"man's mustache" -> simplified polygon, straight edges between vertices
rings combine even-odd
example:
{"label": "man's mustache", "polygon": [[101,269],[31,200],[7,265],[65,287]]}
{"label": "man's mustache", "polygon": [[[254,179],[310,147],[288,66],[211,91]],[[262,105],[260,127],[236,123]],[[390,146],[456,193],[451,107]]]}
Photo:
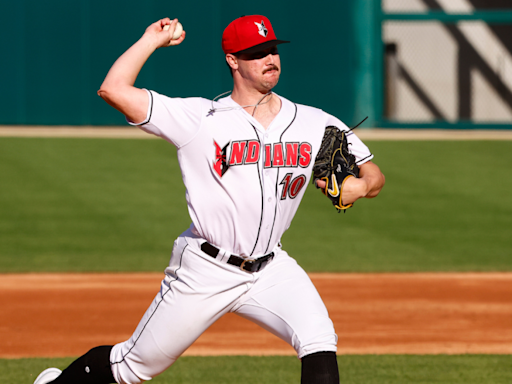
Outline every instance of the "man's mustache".
{"label": "man's mustache", "polygon": [[278,71],[279,73],[279,69],[276,65],[272,65],[272,67],[270,67],[264,70],[263,74],[264,74],[269,71],[274,70]]}

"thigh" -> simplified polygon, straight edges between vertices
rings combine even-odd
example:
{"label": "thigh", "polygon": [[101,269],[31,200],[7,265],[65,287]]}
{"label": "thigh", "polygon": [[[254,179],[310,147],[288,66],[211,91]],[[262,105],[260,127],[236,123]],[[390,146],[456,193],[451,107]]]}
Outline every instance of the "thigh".
{"label": "thigh", "polygon": [[318,292],[304,270],[285,252],[281,250],[276,257],[262,272],[257,281],[234,308],[233,312],[256,323],[289,343],[296,351],[299,358],[309,354],[321,351],[336,351],[337,339],[332,321],[329,317],[328,312]]}
{"label": "thigh", "polygon": [[247,278],[240,274],[233,275],[226,270],[198,255],[196,250],[189,246],[183,238],[179,238],[175,244],[170,264],[160,290],[144,315],[133,335],[128,341],[115,345],[111,354],[111,363],[114,376],[119,383],[138,383],[149,380],[165,370],[213,323],[232,308],[236,299],[246,291],[247,287],[243,280],[237,277]]}

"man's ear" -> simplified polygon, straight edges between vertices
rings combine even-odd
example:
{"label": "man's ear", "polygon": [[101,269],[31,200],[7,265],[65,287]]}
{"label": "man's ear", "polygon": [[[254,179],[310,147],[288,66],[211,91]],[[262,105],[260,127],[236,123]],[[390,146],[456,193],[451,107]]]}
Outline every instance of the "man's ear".
{"label": "man's ear", "polygon": [[226,54],[226,61],[228,65],[229,66],[234,70],[238,69],[238,59],[235,55],[231,54]]}

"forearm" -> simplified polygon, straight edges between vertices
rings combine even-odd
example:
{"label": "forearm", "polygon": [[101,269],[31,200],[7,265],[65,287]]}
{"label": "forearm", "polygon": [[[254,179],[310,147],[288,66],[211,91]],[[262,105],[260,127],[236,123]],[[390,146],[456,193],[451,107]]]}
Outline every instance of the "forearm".
{"label": "forearm", "polygon": [[382,173],[377,165],[372,162],[367,162],[360,167],[360,174],[359,172],[360,179],[364,181],[366,185],[366,187],[361,197],[372,198],[376,197],[382,189],[385,183],[385,177]]}
{"label": "forearm", "polygon": [[146,34],[139,40],[122,55],[116,61],[109,71],[97,94],[104,99],[107,103],[118,110],[134,122],[142,122],[145,118],[148,106],[148,101],[144,91],[134,87],[135,81],[140,71],[147,60],[156,49],[155,44],[150,40]]}
{"label": "forearm", "polygon": [[[157,48],[180,44],[186,36],[183,30],[181,37],[175,40],[171,38],[177,23],[177,18],[171,22],[167,17],[154,23],[147,28],[143,36],[122,55],[116,61],[109,71],[97,94],[102,97],[107,103],[121,112],[130,120],[137,123],[142,122],[146,117],[149,102],[148,97],[145,91],[134,86],[137,77],[145,63]],[[167,30],[163,30],[166,25],[171,27]]]}
{"label": "forearm", "polygon": [[[347,178],[343,185],[342,194],[342,200],[344,205],[356,202],[359,198],[374,198],[379,194],[385,182],[385,178],[377,165],[371,162],[368,162],[360,166],[359,178],[351,177]],[[325,182],[322,186],[321,187],[325,186]]]}
{"label": "forearm", "polygon": [[145,34],[122,55],[118,58],[109,71],[101,86],[99,93],[112,88],[125,87],[133,86],[140,71],[147,60],[156,49],[156,43],[149,36]]}

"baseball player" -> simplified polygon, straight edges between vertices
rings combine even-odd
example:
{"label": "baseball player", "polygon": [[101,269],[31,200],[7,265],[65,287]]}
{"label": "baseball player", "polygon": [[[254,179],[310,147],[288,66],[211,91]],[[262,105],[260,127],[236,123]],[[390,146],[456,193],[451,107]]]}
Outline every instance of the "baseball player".
{"label": "baseball player", "polygon": [[[120,383],[140,383],[151,379],[170,367],[203,332],[224,314],[232,312],[252,321],[289,343],[302,361],[302,384],[338,384],[339,376],[336,358],[337,336],[325,306],[307,274],[282,248],[280,239],[289,226],[304,194],[326,127],[335,126],[348,132],[348,128],[338,119],[318,109],[294,103],[273,92],[281,73],[281,64],[277,46],[289,41],[278,40],[269,20],[265,16],[254,15],[237,18],[227,26],[222,37],[222,47],[233,78],[233,88],[230,95],[210,100],[199,98],[172,98],[133,85],[144,63],[157,48],[179,45],[185,40],[185,31],[177,39],[174,35],[178,21],[165,18],[149,26],[143,36],[117,60],[108,73],[98,93],[105,101],[125,115],[130,123],[173,144],[177,149],[191,222],[191,226],[176,239],[161,287],[130,339],[117,345],[95,347],[62,371],[52,367],[36,378],[35,384]],[[342,193],[343,204],[349,204],[363,197],[376,197],[384,184],[384,177],[373,161],[371,151],[350,131],[346,136],[360,170],[359,177],[346,180]]]}

